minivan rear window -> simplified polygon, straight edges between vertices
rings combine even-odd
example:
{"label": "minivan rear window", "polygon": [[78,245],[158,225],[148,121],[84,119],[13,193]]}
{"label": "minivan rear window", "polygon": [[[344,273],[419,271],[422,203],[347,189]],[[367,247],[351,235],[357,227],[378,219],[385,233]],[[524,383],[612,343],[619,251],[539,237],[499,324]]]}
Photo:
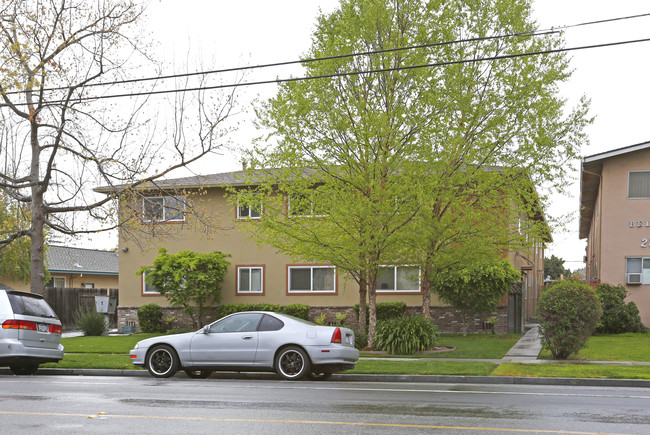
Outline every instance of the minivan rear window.
{"label": "minivan rear window", "polygon": [[37,296],[33,296],[24,294],[7,293],[14,314],[18,314],[51,318],[57,318],[55,313],[45,300]]}

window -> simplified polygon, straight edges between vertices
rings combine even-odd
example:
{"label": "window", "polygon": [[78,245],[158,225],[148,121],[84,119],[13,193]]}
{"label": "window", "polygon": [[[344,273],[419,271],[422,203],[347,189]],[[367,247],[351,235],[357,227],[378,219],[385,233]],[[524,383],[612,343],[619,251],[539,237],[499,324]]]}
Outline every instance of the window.
{"label": "window", "polygon": [[326,209],[326,204],[322,192],[312,189],[312,191],[305,195],[301,194],[292,194],[289,198],[289,215],[293,217],[319,217],[326,216],[328,213]]}
{"label": "window", "polygon": [[333,266],[290,266],[288,269],[289,280],[288,287],[289,293],[304,293],[315,292],[334,293],[336,276],[335,269]]}
{"label": "window", "polygon": [[58,288],[65,288],[66,286],[66,281],[65,277],[52,277],[53,287]]}
{"label": "window", "polygon": [[280,320],[274,317],[265,314],[263,317],[258,329],[260,331],[278,331],[284,327],[284,323]]}
{"label": "window", "polygon": [[264,276],[263,271],[263,266],[257,266],[253,267],[245,266],[237,266],[237,293],[244,294],[263,294],[263,280]]}
{"label": "window", "polygon": [[160,197],[147,197],[143,198],[143,220],[146,222],[177,222],[185,220],[184,212],[185,210],[185,206],[184,197],[162,196]]}
{"label": "window", "polygon": [[650,284],[650,257],[628,257],[626,260],[626,284]]}
{"label": "window", "polygon": [[146,276],[147,276],[149,272],[145,271],[142,275],[142,293],[145,294],[150,294],[157,295],[161,293],[152,285],[147,283],[146,280]]}
{"label": "window", "polygon": [[629,177],[628,198],[650,198],[650,171],[633,171],[629,173]]}
{"label": "window", "polygon": [[379,268],[377,276],[377,292],[420,292],[420,271],[418,266],[383,266]]}
{"label": "window", "polygon": [[95,287],[94,283],[82,283],[82,287],[85,288],[91,288],[89,289],[95,288]]}
{"label": "window", "polygon": [[254,194],[253,197],[255,198],[250,204],[246,203],[244,199],[240,198],[238,199],[237,214],[238,219],[261,219],[262,207],[260,202],[261,194]]}
{"label": "window", "polygon": [[209,329],[209,333],[219,333],[242,332],[251,332],[256,331],[261,318],[263,314],[257,313],[238,313],[225,318],[212,324]]}

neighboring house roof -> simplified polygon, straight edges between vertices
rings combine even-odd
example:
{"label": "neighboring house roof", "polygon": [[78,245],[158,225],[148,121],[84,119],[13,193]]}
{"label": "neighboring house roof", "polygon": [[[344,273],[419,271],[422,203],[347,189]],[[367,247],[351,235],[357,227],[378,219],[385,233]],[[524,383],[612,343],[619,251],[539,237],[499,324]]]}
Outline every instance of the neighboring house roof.
{"label": "neighboring house roof", "polygon": [[650,141],[641,143],[585,157],[582,161],[581,174],[580,213],[579,234],[579,238],[583,239],[588,237],[594,213],[595,204],[597,199],[601,179],[602,171],[603,161],[607,159],[621,155],[643,150],[650,149]]}
{"label": "neighboring house roof", "polygon": [[78,273],[102,275],[118,275],[118,254],[114,251],[107,251],[49,245],[46,250],[46,265],[50,273]]}

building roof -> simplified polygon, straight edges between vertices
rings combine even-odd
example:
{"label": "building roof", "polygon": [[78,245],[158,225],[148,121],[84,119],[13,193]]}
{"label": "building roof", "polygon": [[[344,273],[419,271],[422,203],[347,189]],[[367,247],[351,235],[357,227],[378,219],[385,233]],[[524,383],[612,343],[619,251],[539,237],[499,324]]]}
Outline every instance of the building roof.
{"label": "building roof", "polygon": [[46,250],[46,266],[51,273],[78,273],[102,275],[118,275],[118,254],[114,251],[108,251],[89,249],[58,246],[49,245]]}
{"label": "building roof", "polygon": [[588,237],[594,213],[595,204],[597,199],[601,179],[602,171],[603,161],[610,158],[634,152],[645,150],[650,148],[650,141],[645,142],[588,156],[583,158],[581,168],[580,218],[579,227],[579,238],[583,239]]}

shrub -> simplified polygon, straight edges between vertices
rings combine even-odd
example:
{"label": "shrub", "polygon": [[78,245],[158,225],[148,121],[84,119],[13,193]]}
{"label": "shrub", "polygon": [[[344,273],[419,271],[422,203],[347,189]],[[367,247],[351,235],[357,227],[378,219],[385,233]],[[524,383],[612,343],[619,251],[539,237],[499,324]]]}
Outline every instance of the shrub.
{"label": "shrub", "polygon": [[566,279],[555,284],[544,291],[539,300],[537,311],[540,321],[540,329],[543,344],[551,353],[554,359],[565,359],[579,350],[586,342],[589,336],[593,334],[602,312],[601,305],[593,290],[586,284],[576,279]]}
{"label": "shrub", "polygon": [[368,343],[368,336],[366,331],[360,329],[354,328],[349,328],[354,331],[355,337],[355,348],[361,350],[366,348]]}
{"label": "shrub", "polygon": [[279,312],[297,317],[305,320],[309,320],[310,310],[310,306],[301,304],[292,304],[281,307]]}
{"label": "shrub", "polygon": [[627,295],[626,289],[621,285],[615,286],[605,283],[601,283],[596,289],[596,295],[601,302],[603,311],[596,329],[596,333],[604,333],[644,332],[645,328],[641,322],[638,309],[634,302],[625,303],[625,299]]}
{"label": "shrub", "polygon": [[409,355],[420,351],[431,350],[435,349],[438,335],[439,335],[437,327],[428,319],[421,316],[402,317],[385,320],[378,322],[376,333],[376,343],[377,349],[386,351],[391,354],[398,355]]}
{"label": "shrub", "polygon": [[161,307],[156,304],[153,303],[147,304],[139,308],[137,312],[138,322],[141,332],[148,333],[154,333],[163,332],[163,312]]}
{"label": "shrub", "polygon": [[101,313],[96,312],[96,310],[92,308],[80,308],[75,314],[74,318],[76,326],[83,331],[86,336],[100,336],[106,333],[108,328],[106,323],[105,316]]}
{"label": "shrub", "polygon": [[[402,302],[380,302],[376,304],[376,309],[377,321],[383,320],[387,320],[393,318],[401,317],[406,315],[406,303]],[[360,307],[357,303],[353,308],[355,312],[358,320]],[[366,316],[367,322],[369,318],[368,311],[368,306],[366,306]]]}

